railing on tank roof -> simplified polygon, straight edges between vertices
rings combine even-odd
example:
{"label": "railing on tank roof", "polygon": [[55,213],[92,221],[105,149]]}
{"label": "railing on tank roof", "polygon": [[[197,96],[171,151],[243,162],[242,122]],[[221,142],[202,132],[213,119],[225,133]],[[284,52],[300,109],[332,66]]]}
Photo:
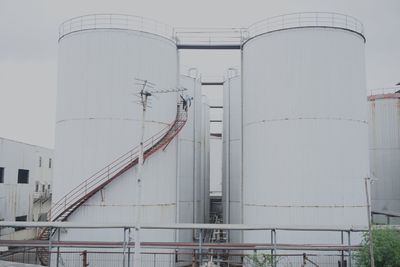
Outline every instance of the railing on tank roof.
{"label": "railing on tank roof", "polygon": [[253,24],[248,27],[248,39],[258,35],[269,32],[280,30],[293,28],[308,27],[329,27],[340,28],[350,30],[358,33],[364,36],[364,27],[362,23],[354,17],[338,13],[326,12],[304,12],[300,13],[294,13],[276,16],[265,19],[257,22]]}
{"label": "railing on tank roof", "polygon": [[238,45],[246,38],[247,34],[247,30],[244,28],[197,28],[175,27],[174,32],[175,39],[178,45],[182,44],[187,45]]}
{"label": "railing on tank roof", "polygon": [[140,31],[152,33],[156,34],[169,39],[173,41],[173,28],[168,25],[155,20],[139,16],[128,15],[122,14],[94,14],[90,15],[86,15],[73,18],[66,21],[61,24],[59,28],[59,39],[68,34],[74,32],[93,29],[123,29]]}
{"label": "railing on tank roof", "polygon": [[400,91],[400,86],[395,86],[397,87],[391,87],[379,88],[371,89],[369,93],[370,96],[377,95],[390,94],[397,93],[395,92]]}

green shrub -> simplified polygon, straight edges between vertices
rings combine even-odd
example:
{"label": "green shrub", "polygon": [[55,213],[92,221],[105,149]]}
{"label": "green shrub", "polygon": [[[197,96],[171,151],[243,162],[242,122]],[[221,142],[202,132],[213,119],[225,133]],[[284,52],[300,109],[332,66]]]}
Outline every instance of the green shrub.
{"label": "green shrub", "polygon": [[[271,267],[273,263],[273,256],[269,254],[257,253],[254,254],[250,256],[247,256],[247,261],[250,265],[252,267]],[[277,258],[275,255],[275,260],[277,260]]]}
{"label": "green shrub", "polygon": [[[400,231],[395,229],[374,229],[372,232],[375,266],[378,267],[400,267]],[[369,237],[367,232],[364,236],[362,244],[363,248],[355,253],[355,259],[358,267],[370,267],[369,241]]]}

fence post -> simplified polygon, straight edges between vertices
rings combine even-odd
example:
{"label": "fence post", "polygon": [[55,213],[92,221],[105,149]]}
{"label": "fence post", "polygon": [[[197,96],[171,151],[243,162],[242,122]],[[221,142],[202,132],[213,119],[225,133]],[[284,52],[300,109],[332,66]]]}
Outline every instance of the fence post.
{"label": "fence post", "polygon": [[123,258],[122,263],[123,261],[123,267],[126,267],[126,246],[127,248],[126,243],[126,234],[127,228],[123,228]]}
{"label": "fence post", "polygon": [[199,266],[203,265],[202,264],[202,229],[200,229],[199,232]]}
{"label": "fence post", "polygon": [[87,250],[84,250],[81,255],[82,255],[82,267],[86,267],[89,266],[87,256]]}
{"label": "fence post", "polygon": [[[56,267],[59,267],[60,253],[60,247],[58,243],[57,250],[56,265]],[[57,240],[59,243],[60,239],[60,228],[58,228],[57,233]]]}
{"label": "fence post", "polygon": [[348,267],[351,267],[352,265],[352,258],[351,243],[351,232],[349,229],[348,234],[348,246],[349,246],[348,250],[349,258],[348,263]]}
{"label": "fence post", "polygon": [[131,239],[131,228],[129,228],[128,231],[128,267],[130,267],[130,252],[131,248],[130,250],[130,244],[129,246]]}
{"label": "fence post", "polygon": [[[344,267],[344,251],[342,248],[341,253],[341,267]],[[341,232],[341,243],[343,247],[344,244],[344,234],[342,230]]]}
{"label": "fence post", "polygon": [[49,234],[48,232],[49,236],[48,251],[48,261],[50,267],[51,265],[51,256],[52,240],[52,227],[49,227]]}
{"label": "fence post", "polygon": [[270,241],[272,247],[271,250],[271,261],[272,267],[273,265],[274,267],[273,262],[274,248],[273,250],[274,242],[273,235],[273,231],[271,228],[270,233],[270,239],[271,243]]}

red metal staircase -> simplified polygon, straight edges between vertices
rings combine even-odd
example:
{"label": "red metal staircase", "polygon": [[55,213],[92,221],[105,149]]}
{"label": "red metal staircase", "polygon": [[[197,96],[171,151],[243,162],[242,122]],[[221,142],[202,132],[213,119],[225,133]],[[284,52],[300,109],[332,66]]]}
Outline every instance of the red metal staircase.
{"label": "red metal staircase", "polygon": [[[71,214],[78,208],[94,195],[109,184],[138,163],[140,147],[139,145],[126,153],[102,169],[98,171],[73,189],[54,204],[48,213],[48,220],[53,222],[58,221],[66,221]],[[178,103],[176,117],[173,123],[148,139],[144,143],[144,159],[149,157],[158,150],[162,149],[164,150],[184,126],[187,120],[187,112]],[[37,252],[42,265],[49,266],[49,253],[48,248],[42,248]],[[43,228],[36,239],[43,240],[48,240],[54,233],[48,228]]]}

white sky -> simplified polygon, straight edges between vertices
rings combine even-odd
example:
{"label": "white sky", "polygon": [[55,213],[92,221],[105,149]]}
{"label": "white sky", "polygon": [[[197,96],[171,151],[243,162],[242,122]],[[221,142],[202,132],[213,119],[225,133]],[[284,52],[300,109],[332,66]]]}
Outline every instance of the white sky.
{"label": "white sky", "polygon": [[[54,147],[55,108],[57,72],[57,43],[58,27],[61,22],[75,16],[96,13],[122,13],[150,17],[174,26],[187,27],[245,27],[263,18],[292,12],[315,11],[337,12],[355,16],[365,24],[367,41],[366,48],[367,84],[369,88],[392,86],[400,80],[400,0],[259,0],[244,0],[240,1],[230,0],[148,0],[144,1],[104,0],[0,0],[0,136],[29,143],[50,147]],[[238,56],[233,52],[187,52],[183,53],[182,64],[197,67],[203,75],[222,75],[227,68],[238,65]],[[221,101],[220,97],[213,95],[212,104]]]}

